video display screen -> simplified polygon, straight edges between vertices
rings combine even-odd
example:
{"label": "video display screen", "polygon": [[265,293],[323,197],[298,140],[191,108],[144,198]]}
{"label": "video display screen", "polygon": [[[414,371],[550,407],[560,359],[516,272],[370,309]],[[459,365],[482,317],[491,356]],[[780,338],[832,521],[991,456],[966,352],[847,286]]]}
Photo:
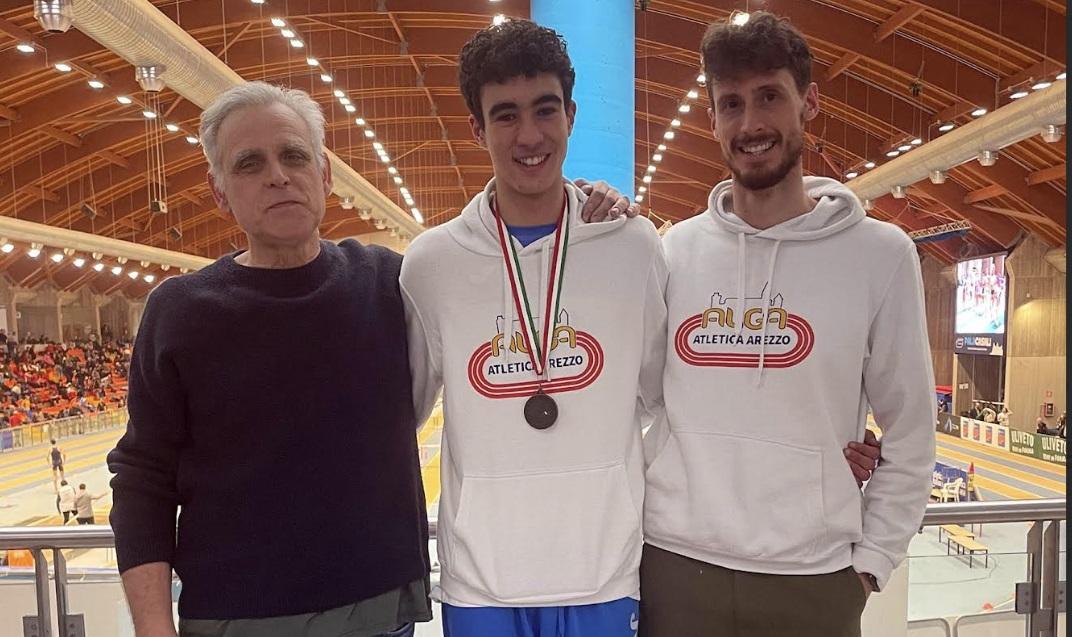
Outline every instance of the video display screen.
{"label": "video display screen", "polygon": [[956,312],[955,328],[956,336],[956,351],[964,353],[1003,354],[1006,314],[1007,280],[1005,269],[1005,254],[998,254],[960,262],[957,267]]}

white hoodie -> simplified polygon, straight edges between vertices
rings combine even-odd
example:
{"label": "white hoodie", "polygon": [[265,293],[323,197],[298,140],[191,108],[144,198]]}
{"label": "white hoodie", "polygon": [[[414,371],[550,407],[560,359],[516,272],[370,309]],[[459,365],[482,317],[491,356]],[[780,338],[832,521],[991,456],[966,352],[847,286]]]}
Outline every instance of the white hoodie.
{"label": "white hoodie", "polygon": [[[489,200],[494,181],[452,221],[421,234],[407,250],[400,279],[406,309],[415,405],[419,422],[428,415],[441,383],[444,389],[444,427],[441,448],[442,487],[437,528],[441,578],[433,597],[456,606],[536,606],[592,604],[638,595],[644,484],[641,428],[660,411],[666,332],[664,293],[667,272],[659,238],[649,220],[638,218],[584,226],[577,218],[585,195],[567,184],[570,230],[563,285],[546,390],[557,402],[560,416],[552,428],[537,431],[524,421],[523,404],[536,389],[527,354],[511,344],[522,340]],[[545,307],[553,234],[517,250],[525,282],[533,308]],[[534,321],[542,329],[543,311]]]}
{"label": "white hoodie", "polygon": [[[934,460],[935,402],[919,262],[913,242],[896,226],[867,218],[854,195],[837,181],[805,177],[807,193],[819,202],[813,211],[765,230],[755,229],[728,210],[731,181],[715,186],[706,212],[673,227],[663,241],[671,273],[667,289],[669,332],[664,388],[667,420],[657,423],[644,441],[648,461],[645,521],[646,540],[656,546],[706,562],[741,571],[781,574],[820,574],[851,566],[876,576],[881,587],[901,560],[925,510]],[[863,439],[868,405],[883,431],[882,462],[861,494],[842,452],[849,441]]]}

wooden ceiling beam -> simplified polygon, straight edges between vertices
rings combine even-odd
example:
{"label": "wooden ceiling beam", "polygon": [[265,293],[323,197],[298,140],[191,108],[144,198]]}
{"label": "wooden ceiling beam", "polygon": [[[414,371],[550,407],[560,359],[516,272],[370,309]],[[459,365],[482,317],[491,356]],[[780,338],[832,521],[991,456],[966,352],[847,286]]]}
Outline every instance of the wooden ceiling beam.
{"label": "wooden ceiling beam", "polygon": [[997,184],[991,185],[968,192],[963,199],[963,204],[968,205],[974,204],[978,202],[1006,195],[1008,191],[1005,187]]}
{"label": "wooden ceiling beam", "polygon": [[1024,69],[1020,72],[1005,78],[1000,81],[998,87],[999,93],[1010,90],[1028,82],[1044,79],[1050,79],[1062,70],[1063,66],[1055,62],[1048,60],[1044,60]]}
{"label": "wooden ceiling beam", "polygon": [[130,165],[129,161],[120,155],[110,150],[105,149],[98,152],[97,155],[108,162],[123,169],[129,169]]}
{"label": "wooden ceiling beam", "polygon": [[913,3],[910,3],[905,5],[884,22],[875,28],[873,36],[875,43],[881,42],[911,21],[927,8]]}
{"label": "wooden ceiling beam", "polygon": [[82,145],[82,140],[80,137],[51,125],[42,126],[39,130],[43,133],[62,143],[75,148],[80,148]]}
{"label": "wooden ceiling beam", "polygon": [[30,32],[5,19],[0,18],[0,32],[9,36],[20,43],[30,43],[40,46],[39,40],[33,36]]}
{"label": "wooden ceiling beam", "polygon": [[0,118],[13,122],[18,121],[19,117],[18,111],[13,108],[7,106],[3,104],[0,104]]}
{"label": "wooden ceiling beam", "polygon": [[1064,232],[1064,228],[1059,224],[1047,217],[1037,214],[1014,210],[1008,208],[980,205],[976,204],[972,206],[977,209],[1017,219],[1025,220],[1029,222],[1048,226],[1052,229]]}
{"label": "wooden ceiling beam", "polygon": [[1028,186],[1032,186],[1041,184],[1060,179],[1066,177],[1066,162],[1061,163],[1044,169],[1031,172],[1027,176],[1025,181]]}
{"label": "wooden ceiling beam", "polygon": [[825,78],[827,82],[831,81],[840,75],[861,58],[861,54],[849,51],[845,53],[826,69]]}
{"label": "wooden ceiling beam", "polygon": [[58,203],[60,198],[58,194],[43,187],[28,184],[19,189],[40,199],[46,201],[53,203]]}

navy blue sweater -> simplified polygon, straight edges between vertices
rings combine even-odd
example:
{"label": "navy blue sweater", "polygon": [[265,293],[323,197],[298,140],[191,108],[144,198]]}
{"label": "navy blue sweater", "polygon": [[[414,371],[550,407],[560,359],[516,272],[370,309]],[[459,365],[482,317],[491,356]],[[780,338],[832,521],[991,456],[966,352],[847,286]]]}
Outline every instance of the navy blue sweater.
{"label": "navy blue sweater", "polygon": [[403,310],[398,284],[401,256],[388,250],[347,240],[338,246],[322,240],[320,256],[302,267],[283,270],[245,268],[228,255],[198,272],[166,280],[149,296],[134,347],[130,370],[129,427],[108,458],[115,498],[111,515],[120,572],[150,562],[170,562],[183,584],[179,605],[180,616],[192,619],[256,618],[321,611],[366,599],[428,576],[427,524],[415,432]]}

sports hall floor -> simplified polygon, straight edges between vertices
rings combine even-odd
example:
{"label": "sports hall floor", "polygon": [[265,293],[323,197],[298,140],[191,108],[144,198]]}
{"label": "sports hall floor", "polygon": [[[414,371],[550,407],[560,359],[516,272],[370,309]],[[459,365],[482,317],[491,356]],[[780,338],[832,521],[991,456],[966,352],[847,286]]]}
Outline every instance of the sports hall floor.
{"label": "sports hall floor", "polygon": [[[946,555],[946,545],[938,540],[937,530],[929,528],[914,538],[909,550],[910,576],[909,618],[915,619],[1011,608],[1013,584],[1024,577],[1026,566],[1024,552],[1027,524],[996,524],[983,527],[978,539],[990,548],[989,565],[984,567],[977,557],[970,569],[966,559]],[[1013,455],[976,443],[937,434],[937,460],[966,469],[974,462],[977,485],[984,500],[1065,498],[1065,467],[1039,460]],[[0,454],[0,526],[39,526],[60,524],[61,518],[56,512],[50,465],[46,462],[47,446]],[[93,494],[108,493],[109,474],[104,459],[121,434],[120,429],[65,439],[60,446],[67,453],[66,479],[75,485],[84,482]],[[430,423],[417,434],[430,515],[435,515],[440,491],[439,472],[439,445],[441,430],[437,423]],[[67,552],[69,568],[94,570],[115,567],[114,554],[111,550],[76,550]],[[111,504],[110,494],[94,503],[97,522],[106,521]],[[422,636],[439,634],[430,626],[418,632]]]}

